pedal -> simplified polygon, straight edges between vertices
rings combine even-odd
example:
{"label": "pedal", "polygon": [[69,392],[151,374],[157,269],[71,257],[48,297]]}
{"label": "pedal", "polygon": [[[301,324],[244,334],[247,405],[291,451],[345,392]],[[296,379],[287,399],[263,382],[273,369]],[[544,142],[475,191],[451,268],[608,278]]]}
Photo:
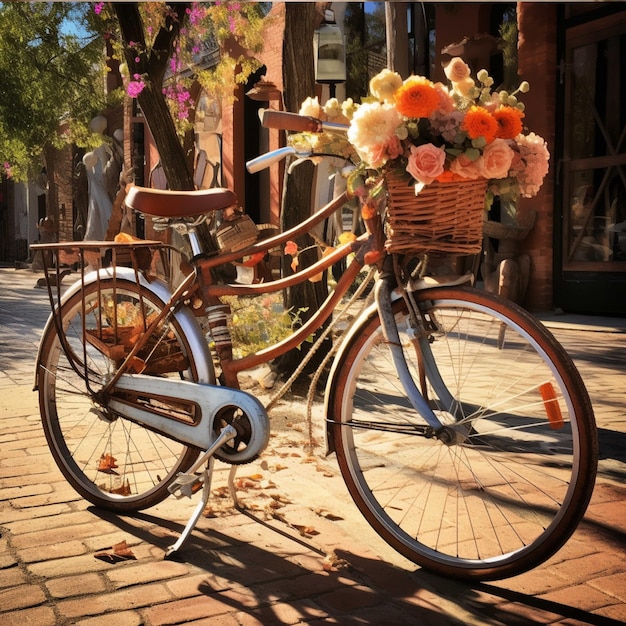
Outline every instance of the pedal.
{"label": "pedal", "polygon": [[168,491],[178,499],[185,497],[190,497],[201,489],[204,481],[204,473],[200,474],[201,475],[191,474],[179,473],[176,478],[168,487]]}

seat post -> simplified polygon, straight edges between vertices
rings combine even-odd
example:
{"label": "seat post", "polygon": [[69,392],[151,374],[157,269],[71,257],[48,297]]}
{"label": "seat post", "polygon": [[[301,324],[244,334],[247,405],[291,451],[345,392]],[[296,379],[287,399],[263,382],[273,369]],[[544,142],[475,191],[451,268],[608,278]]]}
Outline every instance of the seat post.
{"label": "seat post", "polygon": [[202,254],[203,250],[201,245],[200,240],[196,232],[195,228],[188,228],[187,233],[192,251],[192,256],[194,257]]}

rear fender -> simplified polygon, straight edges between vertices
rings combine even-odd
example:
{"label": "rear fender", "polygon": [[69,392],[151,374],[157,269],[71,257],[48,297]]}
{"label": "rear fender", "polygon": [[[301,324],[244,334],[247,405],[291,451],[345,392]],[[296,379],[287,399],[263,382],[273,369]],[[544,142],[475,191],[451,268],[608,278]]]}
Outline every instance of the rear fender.
{"label": "rear fender", "polygon": [[[215,374],[209,348],[207,342],[195,316],[188,307],[181,307],[173,314],[185,335],[190,347],[197,368],[198,382],[208,384],[215,384]],[[140,285],[151,292],[163,303],[167,303],[171,297],[171,292],[166,283],[160,280],[149,281],[141,274],[137,275],[132,268],[117,267],[114,272],[118,281],[135,283],[138,275]],[[83,282],[86,286],[98,281],[113,277],[113,268],[104,268],[87,274],[82,281],[78,280],[68,288],[61,300],[61,306],[76,293],[81,290]],[[42,334],[42,339],[49,332],[55,332],[54,321],[51,313]],[[38,379],[39,365],[41,361],[41,350],[43,340],[40,344],[37,357],[34,389],[38,389]]]}

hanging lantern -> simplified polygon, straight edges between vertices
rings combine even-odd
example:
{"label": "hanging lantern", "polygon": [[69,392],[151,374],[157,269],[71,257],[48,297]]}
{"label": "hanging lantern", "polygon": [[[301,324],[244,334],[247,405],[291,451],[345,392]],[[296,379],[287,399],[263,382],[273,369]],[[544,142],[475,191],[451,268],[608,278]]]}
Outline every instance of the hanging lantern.
{"label": "hanging lantern", "polygon": [[335,84],[345,82],[346,78],[346,58],[344,37],[340,28],[335,22],[333,10],[326,10],[324,21],[315,33],[314,43],[315,53],[315,76],[316,82],[330,85],[333,93]]}

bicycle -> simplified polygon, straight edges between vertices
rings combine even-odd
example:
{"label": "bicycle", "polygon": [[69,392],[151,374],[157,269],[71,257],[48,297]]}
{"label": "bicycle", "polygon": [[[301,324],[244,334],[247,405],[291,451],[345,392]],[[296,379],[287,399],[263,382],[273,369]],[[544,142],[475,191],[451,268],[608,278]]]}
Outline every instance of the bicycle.
{"label": "bicycle", "polygon": [[[126,204],[143,215],[155,217],[181,233],[191,246],[192,257],[182,263],[182,278],[175,289],[154,274],[170,275],[172,248],[160,242],[69,242],[32,246],[79,264],[81,278],[63,294],[48,281],[52,313],[43,334],[37,361],[37,383],[43,427],[54,459],[74,489],[93,504],[119,512],[133,512],[155,505],[170,495],[187,496],[203,491],[197,508],[168,555],[182,547],[208,501],[214,458],[236,467],[258,458],[267,444],[270,428],[267,412],[258,399],[239,389],[237,374],[295,348],[324,323],[368,262],[377,268],[375,300],[352,325],[333,360],[325,393],[326,438],[355,504],[378,534],[402,555],[435,573],[470,580],[491,580],[516,575],[545,561],[565,543],[583,516],[593,490],[598,454],[594,415],[584,384],[571,359],[546,328],[521,307],[463,283],[465,278],[433,286],[427,278],[411,278],[402,256],[387,252],[381,215],[366,215],[366,232],[295,274],[259,284],[222,284],[212,281],[211,270],[243,258],[263,254],[303,234],[341,208],[350,197],[344,192],[295,228],[242,248],[206,257],[196,231],[200,221],[237,201],[233,193],[224,189],[178,192],[131,188]],[[322,306],[309,321],[280,343],[245,357],[234,358],[223,295],[257,295],[279,291],[326,270],[349,255],[354,257]],[[315,119],[277,113],[265,123],[277,127],[318,132],[327,127]],[[257,160],[255,168],[282,158],[292,149],[284,149]],[[213,345],[210,349],[197,319],[207,316]],[[105,250],[112,259],[102,263]]]}

